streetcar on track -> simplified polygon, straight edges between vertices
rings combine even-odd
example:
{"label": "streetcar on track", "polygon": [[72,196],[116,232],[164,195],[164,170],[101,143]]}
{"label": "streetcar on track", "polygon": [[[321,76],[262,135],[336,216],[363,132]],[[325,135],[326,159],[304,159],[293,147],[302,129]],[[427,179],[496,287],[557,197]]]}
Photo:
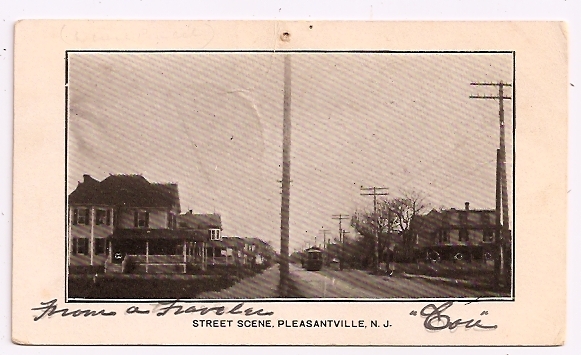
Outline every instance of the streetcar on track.
{"label": "streetcar on track", "polygon": [[307,248],[303,253],[301,260],[301,264],[303,268],[304,268],[308,271],[318,271],[322,269],[323,263],[323,252],[319,248],[315,247]]}

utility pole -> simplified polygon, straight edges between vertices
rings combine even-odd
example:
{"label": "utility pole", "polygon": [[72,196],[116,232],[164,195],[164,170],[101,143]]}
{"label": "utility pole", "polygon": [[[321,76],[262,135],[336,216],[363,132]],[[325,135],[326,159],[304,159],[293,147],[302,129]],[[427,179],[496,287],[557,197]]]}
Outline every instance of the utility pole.
{"label": "utility pole", "polygon": [[[342,220],[350,218],[350,216],[349,215],[337,214],[339,215],[334,215],[333,214],[332,219],[339,220],[339,242],[342,242],[343,233],[342,224]],[[340,270],[343,270],[344,264],[343,252],[341,250],[340,257]]]}
{"label": "utility pole", "polygon": [[501,159],[501,153],[500,149],[497,149],[496,170],[496,198],[495,225],[494,258],[494,287],[499,288],[501,277],[502,247],[501,242],[501,205],[502,201],[501,186],[501,172],[502,168]]}
{"label": "utility pole", "polygon": [[342,233],[341,250],[341,256],[342,260],[345,260],[345,236],[350,232],[348,232],[345,230],[343,230]]}
{"label": "utility pole", "polygon": [[327,247],[326,242],[327,244],[326,234],[331,231],[325,229],[320,230],[322,231],[323,235],[323,247],[325,251]]}
{"label": "utility pole", "polygon": [[281,221],[281,244],[279,266],[280,277],[279,292],[281,297],[287,297],[288,293],[289,273],[289,243],[290,202],[290,168],[291,130],[291,56],[288,54],[284,56],[284,93],[283,116],[283,151],[282,174]]}
{"label": "utility pole", "polygon": [[363,196],[373,196],[374,212],[375,225],[374,226],[375,239],[374,256],[375,256],[374,271],[377,274],[379,270],[379,217],[377,213],[377,196],[388,195],[388,192],[382,192],[389,188],[378,187],[374,187],[376,186],[367,188],[361,187],[361,191],[368,191],[360,193]]}
{"label": "utility pole", "polygon": [[[282,180],[277,180],[278,183],[281,183],[281,187],[282,185]],[[282,186],[281,188],[281,192],[278,194],[282,195]],[[293,181],[294,180],[290,180],[291,185]]]}
{"label": "utility pole", "polygon": [[326,235],[329,231],[330,230],[322,229],[321,230],[323,234],[323,259],[325,263],[328,261],[327,248],[327,242]]}
{"label": "utility pole", "polygon": [[[497,179],[500,179],[500,184],[498,181],[496,186],[500,185],[501,191],[502,223],[502,232],[500,236],[500,242],[503,247],[502,250],[505,261],[512,253],[512,244],[509,225],[508,194],[508,190],[506,166],[505,122],[504,115],[504,100],[511,100],[513,97],[504,95],[504,87],[512,87],[513,84],[501,82],[473,82],[469,85],[476,86],[491,86],[498,87],[498,95],[469,95],[473,99],[490,99],[499,101],[499,118],[500,134],[499,141],[500,174],[497,174]],[[505,280],[507,285],[511,282],[512,266],[505,262],[504,270],[506,278]]]}

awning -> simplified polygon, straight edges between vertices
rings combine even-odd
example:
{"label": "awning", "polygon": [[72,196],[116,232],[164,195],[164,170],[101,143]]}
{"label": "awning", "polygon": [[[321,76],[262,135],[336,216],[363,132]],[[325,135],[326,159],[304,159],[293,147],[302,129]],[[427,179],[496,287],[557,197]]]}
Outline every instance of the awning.
{"label": "awning", "polygon": [[157,239],[162,240],[183,240],[200,242],[209,240],[208,234],[202,231],[194,230],[182,230],[160,229],[118,229],[109,237],[113,240],[153,240]]}

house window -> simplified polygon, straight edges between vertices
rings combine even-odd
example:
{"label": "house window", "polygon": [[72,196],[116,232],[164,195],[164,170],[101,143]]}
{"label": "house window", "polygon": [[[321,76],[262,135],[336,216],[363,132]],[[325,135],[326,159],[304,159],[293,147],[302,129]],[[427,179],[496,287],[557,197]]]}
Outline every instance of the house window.
{"label": "house window", "polygon": [[460,224],[465,225],[467,222],[468,216],[467,212],[460,212],[459,219],[460,217]]}
{"label": "house window", "polygon": [[149,226],[149,212],[145,211],[135,211],[134,214],[134,227],[139,228],[148,228]]}
{"label": "house window", "polygon": [[440,231],[440,239],[442,243],[449,243],[450,241],[450,237],[449,230],[444,230]]}
{"label": "house window", "polygon": [[88,208],[75,208],[73,212],[73,224],[76,225],[89,225],[90,223],[90,209]]}
{"label": "house window", "polygon": [[459,234],[459,240],[460,242],[465,241],[469,241],[469,233],[467,229],[463,228],[464,229],[460,229]]}
{"label": "house window", "polygon": [[106,253],[106,239],[104,238],[96,238],[95,240],[95,244],[94,248],[95,248],[94,254],[97,255],[102,255]]}
{"label": "house window", "polygon": [[491,220],[490,215],[489,213],[482,213],[481,216],[481,222],[483,226],[486,226],[491,224]]}
{"label": "house window", "polygon": [[96,214],[96,220],[95,224],[98,225],[111,225],[111,212],[108,208],[107,210],[101,209],[97,209]]}
{"label": "house window", "polygon": [[221,238],[220,229],[211,229],[209,230],[210,236],[210,240],[221,240]]}
{"label": "house window", "polygon": [[88,238],[73,238],[73,244],[72,253],[76,255],[77,254],[89,255],[88,254],[89,246],[89,242]]}
{"label": "house window", "polygon": [[483,242],[492,242],[494,239],[494,233],[492,229],[485,229],[483,233]]}
{"label": "house window", "polygon": [[435,243],[440,243],[441,241],[441,235],[439,233],[435,232],[431,232],[430,235],[430,236],[434,242]]}
{"label": "house window", "polygon": [[177,221],[176,217],[173,213],[169,212],[168,211],[167,220],[167,225],[168,229],[176,229],[177,227]]}

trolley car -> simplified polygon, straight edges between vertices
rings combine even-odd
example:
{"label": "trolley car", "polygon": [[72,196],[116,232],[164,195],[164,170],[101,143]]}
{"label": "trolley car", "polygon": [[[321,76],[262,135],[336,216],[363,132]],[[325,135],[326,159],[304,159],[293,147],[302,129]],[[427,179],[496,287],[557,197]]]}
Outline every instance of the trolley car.
{"label": "trolley car", "polygon": [[319,248],[313,247],[305,250],[302,256],[301,263],[303,268],[304,268],[308,271],[318,271],[322,269],[323,263],[323,252]]}

